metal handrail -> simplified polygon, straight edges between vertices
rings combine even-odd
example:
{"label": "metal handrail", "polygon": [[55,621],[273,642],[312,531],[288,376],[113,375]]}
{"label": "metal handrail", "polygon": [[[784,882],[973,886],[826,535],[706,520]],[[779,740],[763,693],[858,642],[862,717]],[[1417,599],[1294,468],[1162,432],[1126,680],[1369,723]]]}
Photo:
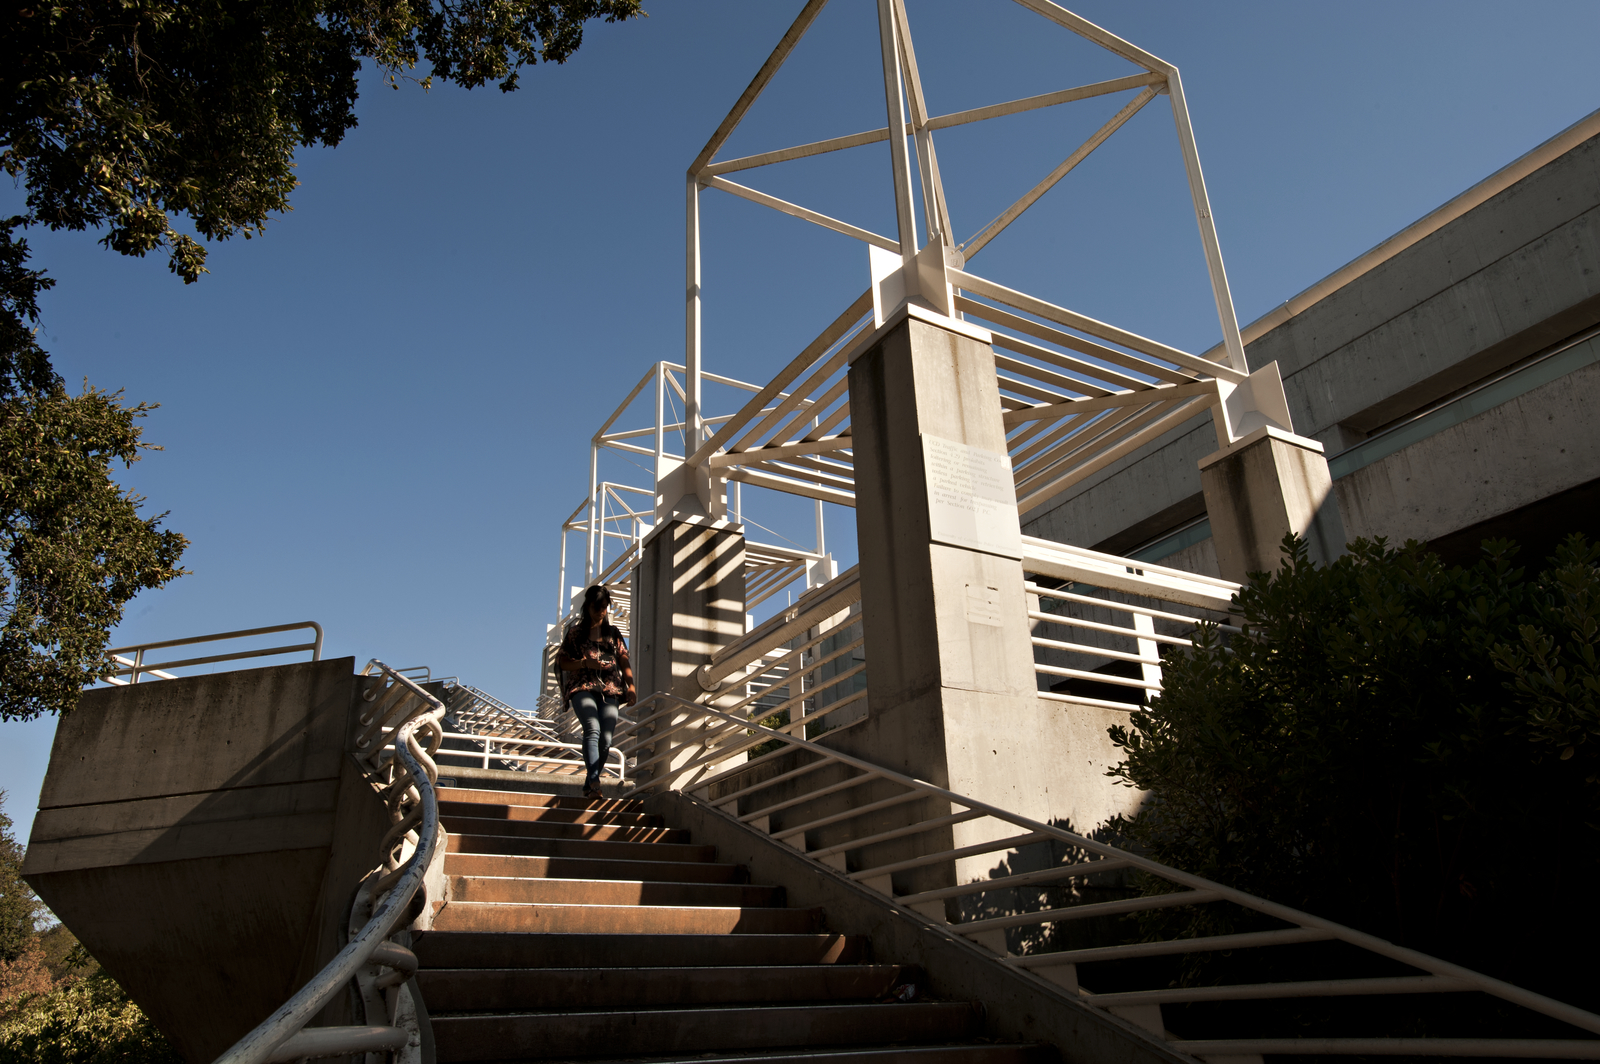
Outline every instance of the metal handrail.
{"label": "metal handrail", "polygon": [[[106,652],[124,668],[114,669],[103,678],[114,685],[137,684],[142,675],[152,675],[160,679],[177,679],[165,670],[187,666],[311,651],[313,661],[320,661],[324,637],[322,626],[314,620],[117,647]],[[315,634],[312,642],[288,646],[236,652],[148,664],[143,661],[146,651],[310,628]],[[132,676],[127,680],[120,680],[124,676]]]}
{"label": "metal handrail", "polygon": [[[544,739],[531,739],[497,736],[486,736],[467,733],[445,732],[442,738],[474,741],[484,743],[485,749],[481,754],[476,751],[441,748],[438,752],[438,757],[456,757],[481,759],[487,769],[491,760],[512,761],[542,764],[581,765],[582,744]],[[550,757],[488,750],[490,744],[512,744],[543,749],[559,749],[580,753],[579,759]],[[621,749],[614,747],[609,752],[616,756],[619,782],[626,783],[626,757]]]}
{"label": "metal handrail", "polygon": [[[891,838],[899,838],[987,816],[1022,830],[1023,834],[845,874],[887,895],[886,903],[913,919],[930,921],[917,904],[941,903],[946,898],[1133,867],[1188,890],[1175,894],[1041,911],[955,925],[935,924],[958,934],[979,935],[1002,928],[1175,904],[1228,902],[1294,926],[1292,929],[995,958],[997,962],[1028,971],[1124,957],[1334,940],[1429,973],[1427,986],[1331,988],[1331,993],[1477,990],[1595,1034],[1600,1034],[1600,1015],[1348,927],[1161,864],[1159,862],[828,748],[781,730],[658,691],[642,701],[686,715],[692,725],[719,721],[730,727],[700,729],[699,735],[744,736],[721,749],[712,763],[725,763],[751,747],[774,741],[822,759],[815,764],[764,780],[711,800],[711,788],[748,770],[749,762],[694,781],[691,790],[745,823],[762,822],[772,812],[864,782],[887,782],[905,788],[913,797],[932,798],[967,812],[935,817],[879,834],[806,851],[805,831],[901,803],[904,797],[858,806],[813,823],[777,830],[797,851],[821,863],[824,858],[841,868],[843,855]],[[1258,1054],[1442,1054],[1600,1059],[1600,1039],[1340,1039],[1341,1038],[1186,1040],[1172,1044],[1184,1052],[1203,1056]],[[894,896],[888,878],[896,871],[1016,848],[1053,839],[1100,858],[987,883],[982,881],[914,895]],[[739,815],[738,800],[829,763],[851,767],[861,773],[843,783]],[[1326,996],[1331,985],[1369,982],[1361,979],[1200,989],[1203,995],[1231,994],[1234,1000]],[[621,794],[627,797],[668,786],[682,774],[707,767],[708,760],[698,760],[660,772]],[[1097,995],[1075,988],[1081,1002],[1108,1008],[1156,1000],[1136,994]]]}
{"label": "metal handrail", "polygon": [[[1233,582],[1149,564],[1052,541],[1023,536],[1024,590],[1032,603],[1028,615],[1040,699],[1131,712],[1163,691],[1161,646],[1193,646],[1190,636],[1201,624],[1214,624],[1221,630],[1237,635],[1241,629],[1224,621],[1241,586]],[[1108,685],[1138,691],[1133,702],[1058,692],[1049,686],[1063,680]],[[1137,667],[1137,676],[1095,671],[1101,662]],[[1174,605],[1160,608],[1112,599],[1111,592]],[[1093,618],[1091,610],[1112,614],[1112,620]],[[1081,593],[1092,588],[1102,593],[1094,595]],[[1063,587],[1047,586],[1053,581],[1063,581]],[[1048,600],[1056,609],[1045,609]]]}
{"label": "metal handrail", "polygon": [[[375,708],[360,723],[369,727],[375,719],[381,730],[384,715],[406,714],[394,727],[391,764],[399,770],[384,788],[394,822],[380,845],[386,867],[366,877],[355,906],[376,904],[374,911],[341,951],[291,998],[215,1060],[214,1064],[261,1064],[398,1049],[409,1043],[411,1033],[393,1025],[392,1005],[387,1024],[303,1029],[348,983],[373,965],[389,968],[392,975],[367,979],[361,988],[370,1012],[373,992],[398,985],[418,966],[414,953],[387,940],[407,913],[438,851],[440,828],[436,787],[437,769],[432,757],[442,737],[443,704],[407,677],[374,658],[361,675],[379,674],[380,683],[363,695]],[[408,860],[397,868],[394,853],[410,841],[415,847]],[[417,731],[428,732],[429,747],[418,741]],[[375,749],[367,760],[370,766],[380,752]],[[392,681],[388,692],[383,687],[382,678]]]}
{"label": "metal handrail", "polygon": [[860,574],[858,565],[802,595],[797,602],[714,655],[710,661],[696,670],[695,675],[700,687],[707,692],[716,691],[724,680],[739,672],[768,651],[780,646],[796,635],[817,625],[822,620],[846,609],[861,598]]}

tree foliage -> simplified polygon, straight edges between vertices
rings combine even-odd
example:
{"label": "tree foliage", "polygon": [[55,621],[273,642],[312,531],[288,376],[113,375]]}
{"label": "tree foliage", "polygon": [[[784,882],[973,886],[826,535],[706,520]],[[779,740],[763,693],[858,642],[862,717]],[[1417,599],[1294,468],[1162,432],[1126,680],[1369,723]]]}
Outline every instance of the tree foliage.
{"label": "tree foliage", "polygon": [[541,61],[562,63],[578,49],[586,20],[614,21],[641,14],[640,0],[261,0],[69,0],[22,4],[0,23],[0,165],[27,188],[27,222],[67,230],[104,229],[103,244],[126,255],[165,251],[171,269],[191,283],[205,270],[205,247],[174,226],[174,216],[186,216],[200,238],[217,240],[260,232],[270,214],[289,209],[296,146],[337,145],[352,126],[362,58],[370,58],[395,82],[425,60],[436,77],[471,88],[496,80],[503,92],[516,89],[521,67]]}
{"label": "tree foliage", "polygon": [[[1349,554],[1326,567],[1312,563],[1301,540],[1286,541],[1283,568],[1254,576],[1236,597],[1245,632],[1223,646],[1214,628],[1165,663],[1162,697],[1110,732],[1126,757],[1111,774],[1150,792],[1141,812],[1114,825],[1132,844],[1179,868],[1533,985],[1548,983],[1552,946],[1596,939],[1597,922],[1586,915],[1600,839],[1600,788],[1596,782],[1597,718],[1596,624],[1600,619],[1600,549],[1575,536],[1562,547],[1552,567],[1533,580],[1513,565],[1511,544],[1487,544],[1486,558],[1470,569],[1448,568],[1414,541],[1395,551],[1381,541],[1351,543]],[[1238,910],[1209,906],[1148,917],[1168,934],[1234,930],[1251,919]]]}
{"label": "tree foliage", "polygon": [[0,790],[0,965],[16,962],[35,939],[38,926],[45,910],[37,896],[21,877],[24,848],[12,835],[13,822],[4,810],[6,792]]}
{"label": "tree foliage", "polygon": [[152,408],[148,404],[126,405],[120,396],[87,387],[76,397],[59,386],[0,402],[0,636],[0,719],[27,718],[72,707],[80,691],[114,667],[107,650],[107,633],[120,621],[125,604],[140,590],[162,586],[184,572],[177,564],[188,540],[160,527],[164,516],[140,517],[141,497],[120,488],[111,478],[111,464],[137,462],[141,448],[139,420]]}
{"label": "tree foliage", "polygon": [[5,792],[0,791],[0,1064],[182,1064],[182,1059],[117,983],[104,973],[65,927],[57,924],[40,932],[38,925],[46,911],[35,894],[20,877],[23,849],[12,836],[12,822],[3,809]]}
{"label": "tree foliage", "polygon": [[136,461],[142,448],[138,423],[153,407],[89,388],[70,396],[37,341],[38,297],[54,280],[27,267],[29,248],[17,232],[35,225],[55,230],[97,230],[105,247],[129,256],[160,252],[187,284],[206,272],[206,241],[258,235],[272,214],[289,210],[297,147],[338,144],[352,126],[362,60],[371,59],[394,86],[425,62],[424,87],[435,77],[472,89],[496,81],[503,92],[516,89],[521,68],[539,61],[563,63],[579,48],[586,22],[641,16],[640,0],[200,0],[62,0],[21,3],[0,19],[0,166],[25,189],[25,212],[0,223],[0,719],[70,710],[81,689],[108,671],[107,638],[129,597],[175,579],[186,539],[137,514],[140,498],[117,488],[110,463]]}
{"label": "tree foliage", "polygon": [[83,977],[68,977],[46,992],[24,995],[0,1005],[0,1064],[183,1064],[183,1059],[118,984],[102,971]]}

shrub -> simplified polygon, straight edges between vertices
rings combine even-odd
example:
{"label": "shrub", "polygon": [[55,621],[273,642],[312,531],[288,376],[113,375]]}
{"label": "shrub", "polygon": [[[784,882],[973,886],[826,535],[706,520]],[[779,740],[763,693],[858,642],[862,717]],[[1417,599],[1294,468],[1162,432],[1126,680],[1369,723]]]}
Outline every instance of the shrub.
{"label": "shrub", "polygon": [[[1600,626],[1600,550],[1575,536],[1560,549],[1552,567],[1532,581],[1513,565],[1510,543],[1486,543],[1484,559],[1470,569],[1449,568],[1415,541],[1393,550],[1382,541],[1351,543],[1348,554],[1327,567],[1312,563],[1301,540],[1285,540],[1285,563],[1276,574],[1254,574],[1235,600],[1245,631],[1224,645],[1214,628],[1200,631],[1194,648],[1166,661],[1163,695],[1110,733],[1126,757],[1111,774],[1150,793],[1141,812],[1110,827],[1162,862],[1571,999],[1594,997],[1594,988],[1570,984],[1562,957],[1585,955],[1600,939],[1590,903],[1600,839],[1597,630]],[[1229,907],[1207,906],[1149,916],[1142,921],[1145,934],[1196,934],[1241,929],[1257,920]],[[1195,961],[1196,970],[1229,963],[1217,958]]]}
{"label": "shrub", "polygon": [[102,973],[85,978],[69,978],[64,984],[47,993],[24,998],[0,1018],[0,1064],[184,1064],[182,1059],[114,980]]}

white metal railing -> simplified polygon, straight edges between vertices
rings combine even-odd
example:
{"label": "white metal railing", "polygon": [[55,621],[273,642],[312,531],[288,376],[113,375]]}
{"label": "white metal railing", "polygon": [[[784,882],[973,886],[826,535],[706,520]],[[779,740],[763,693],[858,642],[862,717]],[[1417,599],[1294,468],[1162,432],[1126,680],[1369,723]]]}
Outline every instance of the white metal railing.
{"label": "white metal railing", "polygon": [[[273,656],[310,651],[312,661],[320,660],[323,643],[323,629],[317,622],[307,621],[124,646],[110,649],[109,653],[118,666],[103,679],[112,685],[137,684],[143,676],[164,679],[178,678],[168,670],[221,662]],[[311,642],[260,649],[238,650],[220,654],[150,663],[144,659],[148,651],[264,635],[297,630],[310,630],[315,634]]]}
{"label": "white metal railing", "polygon": [[833,725],[834,715],[845,709],[864,709],[868,692],[861,686],[866,667],[860,615],[852,609],[860,599],[859,571],[854,568],[804,595],[796,603],[718,653],[695,674],[702,690],[722,696],[727,715],[744,723],[701,728],[670,704],[653,706],[647,702],[631,708],[630,718],[619,723],[615,747],[634,759],[635,779],[656,778],[669,771],[673,778],[757,747],[766,739],[753,737],[748,725],[776,718],[780,732],[805,736]]}
{"label": "white metal railing", "polygon": [[[379,844],[380,866],[363,879],[351,911],[351,938],[345,947],[293,997],[223,1054],[214,1064],[269,1064],[310,1058],[392,1052],[417,1042],[418,1033],[396,1022],[408,991],[402,986],[419,965],[410,949],[389,940],[411,911],[413,899],[443,851],[436,791],[437,770],[432,756],[440,746],[445,705],[410,679],[374,658],[360,675],[376,679],[362,694],[368,708],[358,715],[354,751],[389,810],[392,824]],[[305,1029],[306,1024],[355,979],[367,1025]]]}
{"label": "white metal railing", "polygon": [[[735,711],[722,711],[657,692],[642,704],[647,713],[699,734],[731,737],[698,758],[663,768],[625,792],[625,796],[681,785],[690,794],[885,896],[886,903],[914,918],[932,921],[993,951],[997,962],[1041,976],[1088,1005],[1116,1012],[1165,1037],[1160,1006],[1175,1003],[1480,992],[1593,1034],[1600,1034],[1599,1015],[1345,926],[1255,896],[811,742],[785,728],[766,728]],[[1160,956],[1224,950],[1242,953],[1314,942],[1342,942],[1381,963],[1398,962],[1419,974],[1268,981],[1246,985],[1174,987],[1164,973],[1151,988],[1094,994],[1080,979],[1080,966]],[[1241,1037],[1220,1039],[1168,1039],[1173,1049],[1205,1059],[1252,1054],[1425,1055],[1600,1059],[1600,1038],[1509,1038]],[[1174,907],[1231,904],[1285,926],[1276,929],[1023,954],[1010,953],[1003,934],[1009,930]],[[1138,870],[1164,882],[1172,892],[948,922],[947,901],[958,900],[969,913],[1015,909],[1015,889],[1061,884],[1124,868]],[[963,862],[1053,843],[1067,848],[1074,858],[1020,874],[978,878],[936,887],[897,888],[910,875]],[[809,756],[800,766],[770,778],[754,780],[749,761],[709,773],[763,742]],[[953,845],[958,824],[961,838],[977,841]]]}
{"label": "white metal railing", "polygon": [[[1193,645],[1190,637],[1201,622],[1214,624],[1222,631],[1238,633],[1240,629],[1226,622],[1231,601],[1240,584],[1140,562],[1024,535],[1024,569],[1036,670],[1043,699],[1131,711],[1162,691],[1160,647]],[[1105,684],[1131,691],[1129,702],[1052,689],[1064,683]],[[1106,671],[1106,666],[1123,666],[1118,672]]]}
{"label": "white metal railing", "polygon": [[[482,752],[452,748],[442,749],[439,756],[459,767],[463,759],[478,759],[486,770],[496,762],[509,769],[553,771],[559,774],[578,774],[583,772],[582,748],[578,735],[564,736],[557,721],[526,713],[477,688],[457,682],[451,690],[448,714],[459,730],[445,735],[454,742],[470,741],[480,745]],[[625,778],[625,765],[618,764],[619,778]]]}
{"label": "white metal railing", "polygon": [[[461,759],[481,760],[483,768],[489,769],[492,762],[510,763],[529,767],[550,766],[575,774],[584,771],[581,744],[547,739],[523,739],[500,736],[485,736],[467,733],[444,732],[444,740],[472,741],[483,745],[482,754],[469,750],[446,748],[439,750],[438,760],[452,759],[445,764],[459,768]],[[616,761],[615,770],[620,782],[626,782],[626,766],[623,751],[613,748],[609,756]],[[523,747],[529,752],[517,752],[506,747]]]}
{"label": "white metal railing", "polygon": [[1026,513],[1186,421],[1213,408],[1247,380],[1247,373],[1107,324],[961,270],[951,270],[950,278],[958,293],[953,304],[966,320],[983,322],[990,331],[1019,509]]}
{"label": "white metal railing", "polygon": [[494,734],[507,730],[521,733],[528,738],[541,737],[554,740],[559,738],[551,722],[517,709],[495,697],[470,685],[457,682],[452,689],[448,710],[449,716],[463,726],[471,726],[475,734],[484,734],[483,729],[495,729]]}

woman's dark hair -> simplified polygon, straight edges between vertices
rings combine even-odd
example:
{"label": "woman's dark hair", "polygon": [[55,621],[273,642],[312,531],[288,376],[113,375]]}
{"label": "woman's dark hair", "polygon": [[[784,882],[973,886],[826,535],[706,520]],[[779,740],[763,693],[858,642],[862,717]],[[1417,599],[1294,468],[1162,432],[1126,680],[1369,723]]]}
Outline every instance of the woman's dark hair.
{"label": "woman's dark hair", "polygon": [[605,585],[598,584],[589,587],[585,592],[582,606],[568,628],[567,635],[587,629],[592,624],[591,615],[609,607],[612,599],[611,593]]}

